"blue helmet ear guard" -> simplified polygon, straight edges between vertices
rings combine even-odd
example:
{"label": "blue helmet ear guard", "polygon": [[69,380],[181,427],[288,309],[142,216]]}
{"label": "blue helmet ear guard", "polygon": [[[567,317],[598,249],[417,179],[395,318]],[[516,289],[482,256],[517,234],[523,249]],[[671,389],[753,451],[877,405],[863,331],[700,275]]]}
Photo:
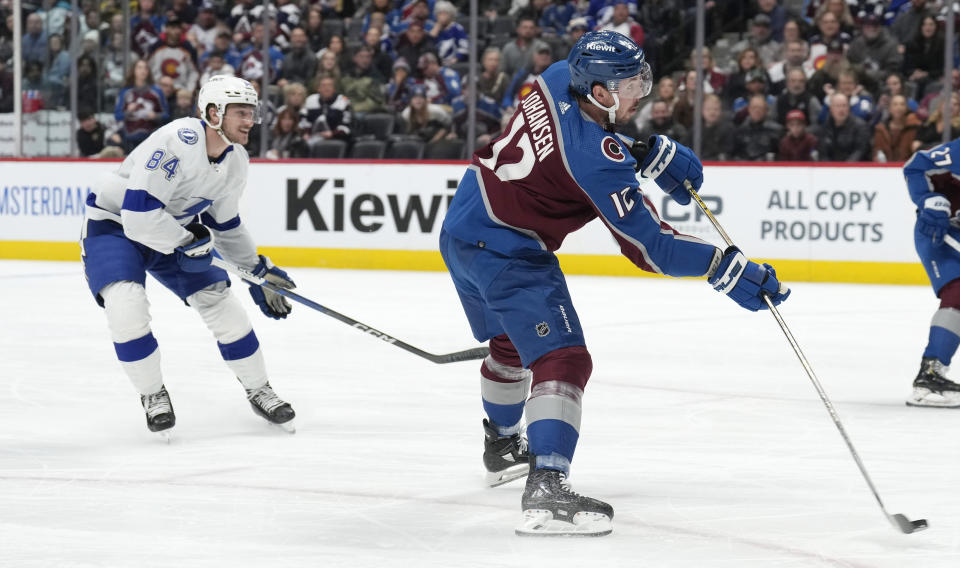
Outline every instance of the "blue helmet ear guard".
{"label": "blue helmet ear guard", "polygon": [[644,51],[631,38],[612,31],[592,31],[583,35],[571,50],[567,60],[571,77],[571,87],[578,93],[584,96],[590,96],[593,84],[599,82],[611,92],[619,92],[622,80],[638,76],[639,82],[630,82],[631,88],[630,96],[639,98],[648,95],[653,85],[652,73],[649,65],[645,60]]}

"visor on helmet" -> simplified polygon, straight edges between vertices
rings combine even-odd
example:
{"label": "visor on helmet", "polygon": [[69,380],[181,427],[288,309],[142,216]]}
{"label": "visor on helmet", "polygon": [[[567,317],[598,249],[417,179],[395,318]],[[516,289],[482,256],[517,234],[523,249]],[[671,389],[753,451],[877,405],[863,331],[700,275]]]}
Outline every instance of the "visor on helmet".
{"label": "visor on helmet", "polygon": [[261,124],[262,114],[262,102],[259,102],[255,105],[244,103],[232,103],[227,106],[226,114],[230,114],[234,118],[242,120],[252,120],[254,124]]}
{"label": "visor on helmet", "polygon": [[642,98],[646,96],[651,92],[653,85],[652,72],[648,63],[644,62],[642,65],[638,74],[632,77],[618,81],[607,81],[606,89],[612,92],[616,92],[621,96],[629,98]]}

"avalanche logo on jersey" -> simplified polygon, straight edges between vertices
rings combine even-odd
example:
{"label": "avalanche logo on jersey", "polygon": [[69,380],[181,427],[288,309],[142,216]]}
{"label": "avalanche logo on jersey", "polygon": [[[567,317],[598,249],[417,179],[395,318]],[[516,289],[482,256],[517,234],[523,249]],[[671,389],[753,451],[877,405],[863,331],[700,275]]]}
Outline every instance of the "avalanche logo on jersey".
{"label": "avalanche logo on jersey", "polygon": [[182,128],[177,131],[178,136],[185,144],[192,145],[196,144],[199,138],[198,133],[192,129],[186,128]]}
{"label": "avalanche logo on jersey", "polygon": [[180,61],[173,58],[168,58],[163,60],[160,66],[161,74],[176,79],[180,78]]}
{"label": "avalanche logo on jersey", "polygon": [[620,145],[617,140],[610,136],[606,136],[601,141],[601,148],[604,155],[613,162],[624,162],[625,156]]}

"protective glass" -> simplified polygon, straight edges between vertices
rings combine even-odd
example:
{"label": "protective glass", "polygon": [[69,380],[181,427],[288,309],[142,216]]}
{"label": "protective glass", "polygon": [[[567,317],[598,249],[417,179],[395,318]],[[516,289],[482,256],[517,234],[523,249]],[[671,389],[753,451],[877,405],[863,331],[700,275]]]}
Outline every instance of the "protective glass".
{"label": "protective glass", "polygon": [[618,81],[607,81],[607,89],[612,92],[617,92],[620,96],[630,98],[642,98],[646,96],[651,92],[653,85],[652,71],[648,63],[644,62],[639,73],[632,77]]}

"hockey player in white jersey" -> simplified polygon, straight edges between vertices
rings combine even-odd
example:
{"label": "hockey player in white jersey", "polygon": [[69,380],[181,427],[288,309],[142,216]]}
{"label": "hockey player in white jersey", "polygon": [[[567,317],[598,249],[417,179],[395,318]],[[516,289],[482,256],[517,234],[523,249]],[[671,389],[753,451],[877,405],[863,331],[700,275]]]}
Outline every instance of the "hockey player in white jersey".
{"label": "hockey player in white jersey", "polygon": [[[259,343],[245,310],[230,292],[230,281],[225,271],[210,265],[214,253],[284,288],[293,289],[294,281],[266,257],[257,254],[253,240],[239,217],[239,202],[246,181],[249,158],[244,146],[254,124],[259,122],[259,100],[251,83],[235,77],[215,76],[202,86],[198,98],[199,118],[181,118],[161,127],[136,147],[116,171],[101,178],[88,198],[81,243],[83,264],[88,285],[98,304],[104,308],[117,357],[141,398],[149,430],[162,433],[175,425],[175,413],[162,378],[158,344],[151,331],[149,305],[145,290],[146,272],[196,310],[213,334],[225,362],[243,386],[255,413],[292,432],[294,412],[290,404],[279,398],[270,385]],[[285,318],[292,309],[286,298],[254,285],[249,292],[264,314],[275,319]]]}

